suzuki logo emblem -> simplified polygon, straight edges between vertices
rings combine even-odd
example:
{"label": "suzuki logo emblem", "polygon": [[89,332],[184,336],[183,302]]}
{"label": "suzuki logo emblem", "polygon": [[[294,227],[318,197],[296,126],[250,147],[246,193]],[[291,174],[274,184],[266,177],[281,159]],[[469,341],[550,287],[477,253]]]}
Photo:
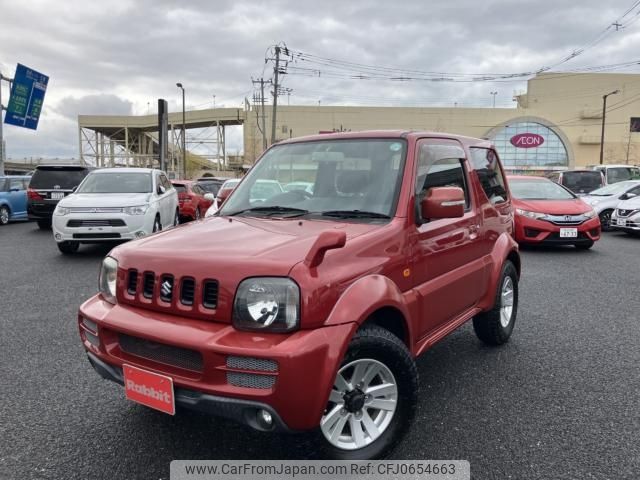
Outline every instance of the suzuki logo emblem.
{"label": "suzuki logo emblem", "polygon": [[170,281],[169,280],[165,280],[161,285],[161,292],[163,296],[167,297],[171,295],[172,291],[172,285]]}

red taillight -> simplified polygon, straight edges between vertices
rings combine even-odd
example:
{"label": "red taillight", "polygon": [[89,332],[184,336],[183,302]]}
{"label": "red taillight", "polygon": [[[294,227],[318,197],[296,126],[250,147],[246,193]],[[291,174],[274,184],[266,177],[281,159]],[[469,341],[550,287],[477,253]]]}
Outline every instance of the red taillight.
{"label": "red taillight", "polygon": [[43,198],[38,192],[28,187],[27,192],[28,199],[33,200],[42,200]]}

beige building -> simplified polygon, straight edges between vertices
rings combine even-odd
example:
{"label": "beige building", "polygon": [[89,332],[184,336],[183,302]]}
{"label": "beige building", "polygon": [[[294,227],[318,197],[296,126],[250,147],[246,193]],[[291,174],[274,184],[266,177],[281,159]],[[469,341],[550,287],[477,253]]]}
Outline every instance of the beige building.
{"label": "beige building", "polygon": [[[571,168],[599,163],[603,100],[603,95],[618,91],[608,97],[604,151],[604,163],[640,164],[640,132],[640,107],[640,74],[610,74],[544,73],[528,81],[527,92],[514,98],[514,108],[426,108],[338,106],[277,106],[276,140],[330,131],[382,129],[413,129],[454,133],[493,140],[507,168],[518,170],[546,170]],[[186,111],[186,129],[216,128],[211,141],[216,145],[213,155],[205,156],[196,151],[191,137],[187,134],[187,177],[201,174],[203,169],[236,169],[252,164],[263,150],[263,137],[258,125],[263,123],[262,112],[245,101],[245,108],[223,108]],[[134,165],[158,165],[157,116],[112,116],[92,115],[78,117],[80,159],[99,166]],[[182,122],[181,112],[171,112],[169,116],[169,142],[167,170],[179,177],[183,173],[180,133]],[[226,127],[243,125],[243,157],[227,155]],[[271,106],[263,111],[268,143],[271,139]]]}
{"label": "beige building", "polygon": [[[635,129],[640,131],[640,74],[560,74],[546,73],[529,80],[527,92],[517,97],[514,102],[515,108],[423,108],[389,107],[278,106],[276,137],[280,139],[336,130],[397,129],[412,129],[447,132],[492,139],[495,143],[506,166],[518,169],[555,169],[582,166],[599,163],[603,96],[618,89],[618,93],[608,97],[604,151],[604,163],[619,163],[640,164],[640,133],[631,133],[632,118],[639,117]],[[257,127],[261,112],[246,112],[247,120],[244,125],[244,145],[245,163],[252,163],[262,150],[262,136]],[[267,131],[270,138],[271,108],[265,108]]]}

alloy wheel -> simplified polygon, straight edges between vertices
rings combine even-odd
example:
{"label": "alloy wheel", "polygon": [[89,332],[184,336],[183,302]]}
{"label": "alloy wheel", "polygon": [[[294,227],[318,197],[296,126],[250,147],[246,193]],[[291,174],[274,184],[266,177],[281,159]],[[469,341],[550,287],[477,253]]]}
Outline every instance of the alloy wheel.
{"label": "alloy wheel", "polygon": [[1,209],[0,207],[0,224],[5,225],[8,223],[9,219],[9,212],[7,208],[6,207],[2,207]]}
{"label": "alloy wheel", "polygon": [[503,328],[506,328],[509,324],[511,320],[513,312],[514,294],[514,289],[513,280],[507,275],[504,279],[502,286],[501,293],[500,323]]}
{"label": "alloy wheel", "polygon": [[342,367],[337,374],[329,399],[329,404],[320,424],[323,435],[332,446],[345,450],[355,450],[366,446],[377,440],[390,425],[397,407],[398,397],[398,389],[396,381],[390,369],[381,362],[371,359],[358,359]]}

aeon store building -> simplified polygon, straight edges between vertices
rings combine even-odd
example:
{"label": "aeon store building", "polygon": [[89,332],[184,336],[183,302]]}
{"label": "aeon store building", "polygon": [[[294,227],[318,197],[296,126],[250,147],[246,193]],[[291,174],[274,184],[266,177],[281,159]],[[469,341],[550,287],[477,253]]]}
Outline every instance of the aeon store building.
{"label": "aeon store building", "polygon": [[[599,164],[602,120],[603,95],[619,92],[608,96],[605,127],[604,162],[640,165],[640,74],[609,74],[545,73],[528,80],[527,92],[514,96],[514,108],[441,108],[330,106],[283,106],[278,108],[276,135],[278,140],[326,131],[384,129],[406,129],[448,132],[493,140],[505,167],[511,171],[550,171]],[[243,112],[247,119],[244,124],[244,162],[250,164],[262,152],[262,136],[257,127],[256,114],[251,106]],[[267,126],[271,109],[267,109]],[[511,84],[506,83],[504,89],[512,88]]]}

